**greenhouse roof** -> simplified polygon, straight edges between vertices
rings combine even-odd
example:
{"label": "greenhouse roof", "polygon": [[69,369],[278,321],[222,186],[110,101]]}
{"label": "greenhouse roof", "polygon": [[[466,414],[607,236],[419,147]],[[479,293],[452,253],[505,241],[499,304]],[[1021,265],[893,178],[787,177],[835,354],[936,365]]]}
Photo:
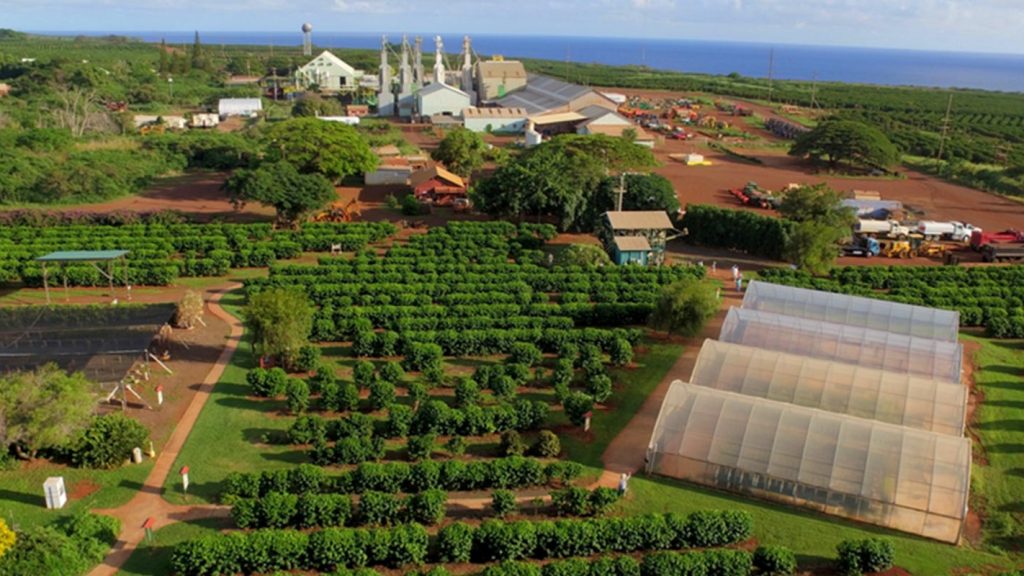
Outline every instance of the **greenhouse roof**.
{"label": "greenhouse roof", "polygon": [[36,258],[35,261],[46,262],[76,262],[99,261],[111,260],[123,257],[130,252],[127,250],[75,250],[73,251],[56,251]]}
{"label": "greenhouse roof", "polygon": [[810,319],[880,330],[917,337],[957,342],[959,327],[959,312],[875,299],[774,284],[753,280],[748,286],[741,307]]}
{"label": "greenhouse roof", "polygon": [[812,408],[956,436],[962,436],[966,417],[967,388],[961,385],[905,373],[890,372],[833,361],[766,350],[708,339],[704,341],[690,380],[691,384]]}
{"label": "greenhouse roof", "polygon": [[781,352],[786,352],[902,373],[907,373],[959,383],[962,359],[962,345],[958,343],[914,337],[877,330],[777,314],[744,308],[730,308],[721,330],[719,340]]}
{"label": "greenhouse roof", "polygon": [[807,507],[948,542],[957,542],[966,513],[972,449],[968,439],[910,428],[678,382],[672,383],[661,409],[649,446],[649,466],[657,473],[720,488]]}

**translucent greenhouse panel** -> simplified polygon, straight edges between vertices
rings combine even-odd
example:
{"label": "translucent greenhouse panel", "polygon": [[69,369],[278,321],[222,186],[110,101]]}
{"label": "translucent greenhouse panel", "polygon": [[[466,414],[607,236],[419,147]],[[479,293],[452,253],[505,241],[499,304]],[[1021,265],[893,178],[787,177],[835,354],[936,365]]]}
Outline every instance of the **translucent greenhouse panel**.
{"label": "translucent greenhouse panel", "polygon": [[894,333],[923,338],[953,342],[957,341],[959,326],[959,312],[912,305],[876,299],[774,284],[758,281],[748,283],[742,306],[744,308]]}
{"label": "translucent greenhouse panel", "polygon": [[868,368],[806,356],[778,352],[708,339],[703,344],[690,379],[692,384],[755,397],[957,436],[962,436],[967,406],[967,388],[959,384],[908,374]]}
{"label": "translucent greenhouse panel", "polygon": [[862,328],[742,308],[731,308],[721,329],[719,340],[748,346],[903,373],[907,373],[959,383],[962,358],[962,345],[958,343],[926,339]]}
{"label": "translucent greenhouse panel", "polygon": [[707,388],[677,381],[672,384],[651,438],[652,466],[656,473],[807,508],[956,543],[966,511],[971,460],[970,440]]}

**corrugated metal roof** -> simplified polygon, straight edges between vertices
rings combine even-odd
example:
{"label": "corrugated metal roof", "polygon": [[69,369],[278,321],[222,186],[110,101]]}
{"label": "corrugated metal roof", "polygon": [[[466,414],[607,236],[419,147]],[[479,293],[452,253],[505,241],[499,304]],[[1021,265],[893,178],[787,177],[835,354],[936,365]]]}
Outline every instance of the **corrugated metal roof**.
{"label": "corrugated metal roof", "polygon": [[619,250],[623,252],[628,251],[648,251],[652,249],[646,237],[642,236],[618,236],[614,238],[614,243]]}
{"label": "corrugated metal roof", "polygon": [[97,261],[110,260],[122,257],[130,252],[127,250],[76,250],[72,251],[56,251],[34,259],[41,262],[61,262],[84,261]]}
{"label": "corrugated metal roof", "polygon": [[524,118],[529,115],[526,110],[522,108],[488,107],[481,108],[475,107],[468,107],[463,110],[463,118]]}
{"label": "corrugated metal roof", "polygon": [[410,179],[410,185],[414,188],[432,179],[437,178],[455,186],[462,187],[466,186],[462,178],[437,165],[415,172]]}
{"label": "corrugated metal roof", "polygon": [[423,97],[438,92],[446,90],[464,96],[468,99],[469,95],[465,92],[453,86],[438,82],[434,82],[416,92],[418,96]]}
{"label": "corrugated metal roof", "polygon": [[533,116],[529,118],[537,125],[543,125],[567,122],[572,122],[585,120],[587,118],[575,112],[564,112],[560,113],[557,113]]}
{"label": "corrugated metal roof", "polygon": [[504,107],[522,107],[532,114],[537,114],[563,106],[594,91],[588,87],[572,84],[541,75],[531,74],[527,76],[527,83],[525,87],[497,100],[497,103]]}
{"label": "corrugated metal roof", "polygon": [[524,78],[528,76],[522,62],[509,60],[511,61],[484,61],[478,63],[478,76],[482,78]]}
{"label": "corrugated metal roof", "polygon": [[660,229],[672,229],[673,226],[666,212],[662,211],[610,211],[605,214],[611,225],[613,230],[637,230]]}

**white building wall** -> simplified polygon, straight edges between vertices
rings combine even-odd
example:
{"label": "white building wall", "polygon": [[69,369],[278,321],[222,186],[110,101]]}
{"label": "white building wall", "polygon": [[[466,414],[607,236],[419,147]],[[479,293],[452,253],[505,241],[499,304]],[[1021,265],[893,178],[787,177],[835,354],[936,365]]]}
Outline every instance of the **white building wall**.
{"label": "white building wall", "polygon": [[447,90],[440,90],[435,92],[431,92],[424,95],[421,93],[417,95],[417,102],[420,115],[427,117],[437,114],[446,114],[457,116],[461,113],[463,109],[471,105],[469,97],[464,93]]}
{"label": "white building wall", "polygon": [[486,132],[489,124],[493,132],[502,132],[500,131],[521,133],[525,130],[526,122],[526,117],[509,117],[483,118],[474,117],[470,118],[465,118],[464,123],[466,129],[476,132]]}

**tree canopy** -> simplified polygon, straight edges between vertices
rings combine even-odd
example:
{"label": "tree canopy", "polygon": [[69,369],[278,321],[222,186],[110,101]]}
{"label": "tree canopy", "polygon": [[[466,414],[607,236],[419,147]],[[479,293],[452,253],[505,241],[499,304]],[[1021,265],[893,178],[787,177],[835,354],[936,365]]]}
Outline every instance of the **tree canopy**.
{"label": "tree canopy", "polygon": [[554,264],[560,266],[582,266],[611,265],[611,260],[607,253],[601,247],[587,244],[570,244],[558,253],[554,260]]}
{"label": "tree canopy", "polygon": [[487,150],[487,146],[483,139],[478,133],[463,128],[459,128],[448,132],[431,155],[433,159],[444,164],[451,171],[465,178],[471,176],[473,172],[483,165]]}
{"label": "tree canopy", "polygon": [[845,163],[855,168],[886,168],[896,163],[899,159],[899,153],[897,149],[883,132],[872,126],[852,120],[828,120],[798,138],[791,148],[789,154],[793,156],[808,157],[815,161],[822,160],[826,161],[831,169],[836,169],[840,163]]}
{"label": "tree canopy", "polygon": [[[624,175],[625,192],[623,196],[623,210],[663,210],[671,214],[676,214],[680,208],[680,204],[674,188],[668,179],[658,174],[628,174]],[[617,190],[622,180],[618,177],[608,177],[602,182],[595,197],[595,212],[598,217],[606,211],[615,209],[617,198]]]}
{"label": "tree canopy", "polygon": [[608,170],[635,170],[649,168],[656,164],[650,150],[621,139],[600,135],[586,136],[562,135],[527,151],[498,169],[494,176],[479,184],[475,192],[475,203],[485,212],[496,216],[518,218],[533,216],[555,218],[560,229],[588,230],[592,227],[595,195]]}
{"label": "tree canopy", "polygon": [[28,372],[15,372],[0,377],[0,447],[13,446],[20,457],[34,457],[40,449],[63,447],[85,429],[91,421],[94,405],[91,382],[80,373],[67,374],[54,364],[49,364]]}
{"label": "tree canopy", "polygon": [[297,359],[300,349],[308,343],[308,338],[312,327],[313,309],[306,294],[296,289],[272,288],[252,295],[244,311],[245,321],[252,331],[254,345],[261,355],[282,358],[288,366]]}
{"label": "tree canopy", "polygon": [[696,336],[707,322],[718,311],[720,300],[715,285],[692,276],[686,276],[662,289],[650,319],[652,328],[683,336]]}
{"label": "tree canopy", "polygon": [[786,192],[778,208],[780,215],[789,220],[796,222],[805,222],[812,221],[827,225],[850,229],[856,220],[855,210],[842,205],[840,195],[824,184],[810,186],[803,186]]}
{"label": "tree canopy", "polygon": [[365,138],[354,128],[344,124],[307,117],[290,119],[273,125],[265,132],[268,145],[268,161],[286,161],[292,164],[301,172],[306,174],[317,173],[332,181],[337,181],[349,175],[373,171],[377,167],[378,159],[373,153]]}
{"label": "tree canopy", "polygon": [[839,253],[838,242],[848,235],[848,230],[815,221],[806,221],[797,224],[790,232],[785,244],[784,255],[787,261],[813,274],[826,274],[834,263]]}
{"label": "tree canopy", "polygon": [[310,212],[322,208],[337,197],[334,188],[326,178],[318,173],[302,174],[289,162],[280,161],[261,165],[254,169],[239,169],[224,183],[234,206],[239,207],[250,201],[258,202],[276,208],[278,220],[292,226]]}
{"label": "tree canopy", "polygon": [[314,92],[306,92],[295,104],[292,108],[292,116],[299,117],[336,116],[341,115],[343,110],[340,102],[334,98],[325,98]]}

